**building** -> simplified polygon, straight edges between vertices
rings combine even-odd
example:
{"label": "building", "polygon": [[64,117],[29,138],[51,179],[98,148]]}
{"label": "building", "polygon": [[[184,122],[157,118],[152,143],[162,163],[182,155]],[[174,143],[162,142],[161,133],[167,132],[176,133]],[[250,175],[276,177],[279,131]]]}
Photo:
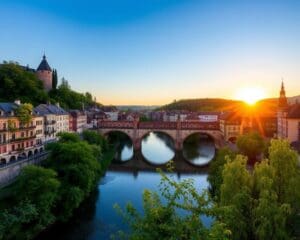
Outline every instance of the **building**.
{"label": "building", "polygon": [[20,104],[19,100],[18,102],[12,103],[0,103],[0,158],[1,164],[7,163],[26,158],[38,153],[44,149],[42,143],[37,139],[37,135],[42,135],[42,132],[38,131],[38,134],[36,129],[40,130],[40,126],[37,127],[36,123],[43,125],[40,118],[32,114],[32,118],[29,124],[22,124],[16,114],[16,111]]}
{"label": "building", "polygon": [[45,142],[49,141],[56,140],[57,136],[58,133],[63,132],[69,132],[69,113],[67,112],[59,106],[59,104],[55,105],[49,104],[41,104],[34,108],[34,113],[38,116],[42,116],[44,119],[44,136],[43,143],[45,140]]}
{"label": "building", "polygon": [[52,88],[52,70],[49,65],[46,59],[46,57],[47,56],[43,55],[43,58],[36,71],[36,74],[39,80],[40,79],[43,83],[44,88],[46,91],[50,91]]}
{"label": "building", "polygon": [[234,112],[228,112],[221,114],[221,115],[219,119],[220,129],[224,137],[225,141],[235,142],[237,138],[242,132],[242,125],[241,127],[242,122],[242,118],[239,116]]}
{"label": "building", "polygon": [[87,125],[87,116],[85,113],[85,112],[77,110],[73,110],[69,111],[69,130],[72,132],[82,133],[83,130],[86,129]]}
{"label": "building", "polygon": [[300,141],[300,104],[296,102],[296,103],[292,105],[288,105],[287,100],[285,93],[284,84],[282,83],[281,87],[279,100],[278,102],[277,123],[278,128],[277,132],[278,138],[282,138],[286,139],[291,143],[296,143]]}
{"label": "building", "polygon": [[288,129],[287,122],[287,116],[289,108],[287,101],[287,99],[285,93],[284,83],[282,82],[281,86],[280,95],[278,102],[277,121],[277,136],[280,138],[287,138],[288,135],[287,130]]}

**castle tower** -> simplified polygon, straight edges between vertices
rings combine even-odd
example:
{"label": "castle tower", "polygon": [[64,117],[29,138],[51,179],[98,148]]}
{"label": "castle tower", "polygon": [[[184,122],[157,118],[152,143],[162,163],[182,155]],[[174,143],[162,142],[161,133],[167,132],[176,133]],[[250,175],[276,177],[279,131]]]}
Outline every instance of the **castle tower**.
{"label": "castle tower", "polygon": [[39,79],[43,82],[44,88],[46,91],[50,91],[52,88],[52,71],[46,59],[46,57],[47,56],[43,55],[43,58],[41,62],[36,71],[38,79]]}
{"label": "castle tower", "polygon": [[282,80],[280,94],[278,105],[278,107],[281,109],[285,109],[287,106],[288,105],[287,100],[285,93],[285,90],[283,81]]}

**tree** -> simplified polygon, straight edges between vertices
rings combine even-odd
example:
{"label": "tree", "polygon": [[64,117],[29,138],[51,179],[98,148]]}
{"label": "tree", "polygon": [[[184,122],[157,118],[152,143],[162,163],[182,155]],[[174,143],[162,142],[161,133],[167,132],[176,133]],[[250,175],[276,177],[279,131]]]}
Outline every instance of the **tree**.
{"label": "tree", "polygon": [[[191,179],[186,179],[180,182],[177,182],[161,171],[158,172],[161,174],[161,182],[159,186],[161,198],[158,193],[145,190],[143,194],[143,210],[144,214],[142,215],[136,210],[132,204],[127,204],[125,211],[123,210],[116,204],[115,207],[131,228],[129,239],[139,240],[162,239],[178,239],[182,240],[195,239],[203,239],[207,240],[218,239],[230,239],[230,232],[225,226],[225,225],[217,221],[213,225],[211,229],[205,227],[201,220],[200,215],[204,214],[208,214],[209,203],[209,199],[206,192],[200,193],[197,191]],[[186,214],[181,215],[177,214],[179,209],[184,211]],[[120,233],[121,236],[126,234]]]}
{"label": "tree", "polygon": [[270,165],[274,170],[274,182],[273,186],[277,194],[279,203],[287,203],[291,205],[294,214],[300,210],[300,171],[298,165],[298,156],[296,152],[292,150],[287,140],[272,140],[269,150]]}
{"label": "tree", "polygon": [[237,145],[241,153],[245,155],[249,158],[250,162],[252,160],[256,160],[256,157],[257,155],[262,153],[265,147],[265,144],[263,138],[256,132],[250,132],[250,133],[239,136],[237,140]]}
{"label": "tree", "polygon": [[106,151],[108,148],[108,144],[105,138],[100,134],[94,131],[88,130],[84,130],[82,134],[83,139],[89,143],[89,144],[96,145],[101,147],[103,151]]}
{"label": "tree", "polygon": [[222,171],[223,173],[224,166],[226,162],[226,156],[227,156],[231,159],[233,159],[236,155],[233,151],[226,147],[218,150],[214,158],[211,162],[209,166],[209,171],[208,178],[209,184],[210,182],[209,190],[211,194],[215,199],[217,202],[220,198],[220,189],[223,182]]}
{"label": "tree", "polygon": [[260,164],[256,164],[254,172],[255,191],[257,192],[258,196],[257,204],[254,208],[253,213],[253,220],[254,232],[257,239],[289,239],[289,235],[287,229],[287,220],[291,213],[291,209],[290,205],[286,203],[282,204],[278,202],[278,197],[274,189],[274,181],[276,177],[274,169],[269,163],[268,160],[263,160]]}
{"label": "tree", "polygon": [[0,101],[13,101],[19,98],[23,102],[27,102],[34,105],[39,104],[43,102],[47,102],[48,98],[47,94],[44,90],[42,81],[39,80],[35,74],[23,68],[15,63],[5,63],[0,66]]}
{"label": "tree", "polygon": [[19,106],[16,111],[16,114],[19,120],[22,125],[27,125],[31,122],[32,118],[32,116],[33,106],[29,103],[24,103]]}
{"label": "tree", "polygon": [[56,172],[50,169],[46,169],[38,166],[30,165],[22,169],[21,173],[18,178],[15,190],[15,196],[18,201],[24,201],[29,199],[31,203],[35,205],[39,214],[39,221],[41,226],[46,226],[51,223],[54,222],[55,218],[51,212],[57,198],[58,188],[59,190],[60,183],[56,177],[57,176]]}
{"label": "tree", "polygon": [[53,69],[52,76],[52,89],[56,90],[58,81],[57,70],[55,69]]}
{"label": "tree", "polygon": [[72,214],[74,209],[78,207],[83,200],[92,190],[96,184],[98,179],[101,175],[102,172],[100,163],[97,158],[98,156],[91,145],[84,141],[79,141],[78,135],[69,133],[64,133],[60,135],[60,139],[58,142],[49,144],[47,148],[51,151],[48,163],[49,167],[58,173],[58,179],[62,182],[62,187],[60,190],[60,200],[61,204],[57,207],[56,212],[59,213],[59,219],[63,221],[67,220]]}
{"label": "tree", "polygon": [[252,202],[251,195],[252,185],[252,181],[250,173],[246,170],[247,158],[241,155],[238,155],[233,159],[226,157],[227,162],[222,173],[223,181],[221,188],[219,216],[218,216],[221,221],[225,223],[227,227],[231,230],[232,234],[232,239],[251,239],[252,230],[251,227],[251,212]]}

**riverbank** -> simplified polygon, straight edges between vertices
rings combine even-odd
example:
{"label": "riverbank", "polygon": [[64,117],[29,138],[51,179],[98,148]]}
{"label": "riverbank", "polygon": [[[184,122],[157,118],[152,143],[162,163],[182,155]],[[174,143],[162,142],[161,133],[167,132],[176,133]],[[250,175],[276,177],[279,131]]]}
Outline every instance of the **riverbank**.
{"label": "riverbank", "polygon": [[[1,198],[0,201],[1,212],[0,217],[0,239],[31,239],[42,231],[57,222],[65,222],[71,217],[73,213],[90,194],[95,188],[101,176],[103,176],[114,155],[114,151],[105,144],[98,145],[81,140],[77,135],[67,133],[61,135],[60,140],[56,143],[49,145],[50,156],[45,162],[43,167],[32,165],[24,168],[21,173],[13,184],[3,189],[0,193]],[[98,142],[105,143],[102,140]]]}

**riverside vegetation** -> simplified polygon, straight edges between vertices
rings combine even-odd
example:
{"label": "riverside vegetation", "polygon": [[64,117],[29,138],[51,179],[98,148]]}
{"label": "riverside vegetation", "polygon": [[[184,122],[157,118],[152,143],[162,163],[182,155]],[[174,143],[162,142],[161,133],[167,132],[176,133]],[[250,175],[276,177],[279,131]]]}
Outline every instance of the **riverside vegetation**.
{"label": "riverside vegetation", "polygon": [[[112,237],[116,238],[137,240],[166,239],[185,239],[224,240],[229,239],[238,240],[242,239],[273,240],[292,239],[295,235],[296,223],[300,209],[300,176],[297,153],[291,149],[288,142],[284,140],[272,140],[268,149],[268,158],[258,162],[249,170],[246,156],[233,152],[226,148],[220,150],[210,165],[209,176],[210,187],[208,191],[199,192],[191,179],[176,182],[172,177],[160,171],[161,180],[159,193],[145,190],[143,196],[143,214],[139,213],[132,204],[128,204],[126,208],[122,209],[117,205],[115,206],[117,210],[130,226],[130,233],[120,232]],[[250,134],[240,140],[240,145],[244,146],[243,142],[254,141],[252,146],[256,145],[255,141],[262,141],[254,134]],[[204,215],[212,217],[213,222],[211,226],[204,226],[200,218]],[[259,145],[260,151],[264,150]]]}
{"label": "riverside vegetation", "polygon": [[39,104],[49,102],[54,103],[59,102],[62,107],[66,109],[81,109],[83,106],[88,107],[97,105],[101,106],[100,104],[95,102],[92,95],[88,92],[84,93],[79,93],[71,89],[71,87],[66,79],[62,78],[61,83],[57,85],[58,79],[57,70],[54,70],[53,75],[53,89],[48,93],[44,91],[43,84],[37,77],[35,73],[28,71],[20,66],[14,62],[3,62],[0,66],[0,101],[3,102],[3,101],[12,102],[18,99],[22,102],[30,103],[35,106]]}
{"label": "riverside vegetation", "polygon": [[108,146],[105,139],[97,133],[90,131],[84,131],[82,141],[77,134],[65,133],[61,134],[58,142],[49,144],[47,148],[50,152],[49,158],[43,163],[43,166],[30,166],[24,167],[14,183],[0,192],[0,239],[30,239],[55,222],[59,221],[63,222],[68,220],[72,215],[73,211],[80,206],[81,202],[87,197],[96,186],[99,179],[105,171],[113,157],[114,153]]}

